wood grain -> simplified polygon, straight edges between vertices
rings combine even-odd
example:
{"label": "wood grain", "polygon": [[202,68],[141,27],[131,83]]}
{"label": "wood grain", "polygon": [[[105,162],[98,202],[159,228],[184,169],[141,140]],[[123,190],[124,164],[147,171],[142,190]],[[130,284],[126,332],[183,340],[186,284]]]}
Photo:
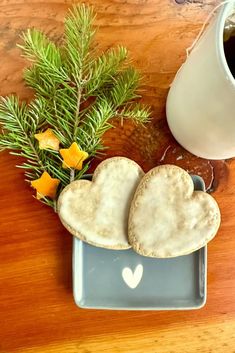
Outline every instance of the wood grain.
{"label": "wood grain", "polygon": [[[231,161],[214,163],[196,158],[181,149],[169,134],[165,122],[165,99],[170,84],[176,72],[185,58],[185,49],[192,43],[205,19],[217,1],[192,1],[178,4],[172,0],[95,0],[86,2],[93,4],[98,14],[96,23],[100,28],[97,38],[102,50],[119,43],[125,45],[130,49],[134,64],[144,73],[144,101],[152,106],[154,122],[145,131],[132,125],[118,126],[106,136],[106,143],[111,145],[108,155],[123,155],[133,158],[147,170],[157,164],[171,161],[176,163],[178,155],[183,155],[184,166],[188,169],[201,173],[207,181],[208,188],[212,189],[222,211],[222,225],[217,237],[209,246],[208,289],[208,300],[206,306],[199,311],[161,312],[127,312],[84,310],[78,309],[73,302],[71,283],[71,259],[72,239],[62,226],[53,211],[42,205],[32,197],[32,189],[25,184],[22,172],[14,167],[20,161],[6,152],[0,154],[0,353],[30,352],[39,353],[55,352],[68,353],[119,352],[194,353],[198,352],[235,353],[235,239],[234,235],[235,219],[235,163]],[[25,64],[16,45],[23,30],[33,26],[46,30],[54,40],[60,38],[63,28],[63,18],[67,9],[75,1],[65,0],[1,0],[0,13],[0,95],[16,93],[23,99],[30,99],[32,92],[23,85],[22,70]]]}

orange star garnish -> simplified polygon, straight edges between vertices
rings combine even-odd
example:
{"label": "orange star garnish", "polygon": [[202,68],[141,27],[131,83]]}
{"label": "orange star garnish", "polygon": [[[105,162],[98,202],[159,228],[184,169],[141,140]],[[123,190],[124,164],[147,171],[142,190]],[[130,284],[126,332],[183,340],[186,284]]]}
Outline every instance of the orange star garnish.
{"label": "orange star garnish", "polygon": [[76,142],[73,142],[69,148],[67,149],[60,149],[59,151],[61,155],[63,158],[63,168],[73,168],[79,170],[81,170],[83,166],[83,161],[87,159],[89,155],[88,154],[87,152],[80,150]]}
{"label": "orange star garnish", "polygon": [[53,132],[52,129],[48,128],[47,130],[41,133],[35,134],[34,136],[39,142],[39,148],[42,149],[49,149],[58,151],[60,142]]}
{"label": "orange star garnish", "polygon": [[43,172],[43,173],[40,178],[35,180],[31,181],[31,186],[36,189],[37,193],[37,199],[40,199],[47,196],[51,198],[52,199],[54,199],[56,195],[56,191],[58,186],[60,182],[60,180],[55,178],[52,178],[47,172]]}

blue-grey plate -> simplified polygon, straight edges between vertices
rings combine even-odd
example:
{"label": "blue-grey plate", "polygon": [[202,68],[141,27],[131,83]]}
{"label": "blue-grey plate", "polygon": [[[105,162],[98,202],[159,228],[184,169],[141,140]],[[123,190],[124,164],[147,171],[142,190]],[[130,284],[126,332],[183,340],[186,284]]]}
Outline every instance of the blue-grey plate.
{"label": "blue-grey plate", "polygon": [[[167,259],[156,259],[144,257],[136,253],[132,250],[125,250],[121,251],[104,249],[91,246],[74,237],[73,250],[73,288],[74,298],[77,305],[82,308],[127,310],[175,310],[198,309],[202,307],[206,301],[207,255],[207,248],[205,247],[189,255]],[[204,182],[199,176],[192,176],[194,183],[195,190],[205,190]]]}

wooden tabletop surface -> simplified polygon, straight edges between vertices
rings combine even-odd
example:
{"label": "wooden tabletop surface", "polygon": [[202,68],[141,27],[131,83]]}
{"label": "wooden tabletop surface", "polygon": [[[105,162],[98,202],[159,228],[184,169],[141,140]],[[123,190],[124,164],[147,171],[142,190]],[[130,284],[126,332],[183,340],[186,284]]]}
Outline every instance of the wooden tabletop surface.
{"label": "wooden tabletop surface", "polygon": [[[24,181],[23,172],[15,167],[19,160],[5,152],[0,153],[0,353],[28,352],[39,353],[55,352],[66,353],[132,352],[137,353],[203,353],[212,352],[235,353],[235,161],[211,162],[194,157],[180,148],[170,135],[165,119],[165,100],[171,81],[186,56],[186,48],[190,46],[208,14],[216,5],[218,1],[198,0],[187,1],[161,0],[93,0],[86,2],[93,4],[98,14],[95,24],[99,26],[97,40],[103,50],[115,44],[123,44],[129,48],[134,63],[144,74],[144,101],[152,105],[153,121],[146,130],[130,125],[119,126],[106,136],[106,143],[111,146],[108,155],[122,155],[135,159],[146,170],[161,163],[176,163],[204,177],[208,190],[212,191],[220,206],[222,215],[222,224],[216,239],[209,244],[208,274],[208,299],[205,308],[195,311],[151,312],[132,312],[89,310],[80,309],[74,305],[71,283],[71,264],[72,238],[65,230],[52,210],[32,197],[33,191]],[[63,29],[63,18],[69,5],[77,1],[67,0],[0,0],[0,96],[15,92],[23,99],[29,99],[33,93],[23,85],[22,70],[25,64],[16,46],[21,32],[29,27],[37,27],[49,33],[52,38],[59,39]]]}

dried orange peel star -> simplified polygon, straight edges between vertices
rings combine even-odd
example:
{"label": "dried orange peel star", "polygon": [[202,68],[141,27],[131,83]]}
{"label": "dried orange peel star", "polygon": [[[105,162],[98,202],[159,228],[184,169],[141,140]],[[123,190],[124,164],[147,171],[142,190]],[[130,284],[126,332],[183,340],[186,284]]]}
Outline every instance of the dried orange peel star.
{"label": "dried orange peel star", "polygon": [[48,128],[48,129],[41,133],[35,134],[34,136],[39,142],[39,148],[42,149],[49,149],[58,151],[60,142],[53,132],[52,129]]}
{"label": "dried orange peel star", "polygon": [[88,157],[89,156],[87,152],[80,150],[78,144],[75,142],[74,141],[68,149],[60,149],[59,151],[63,159],[63,168],[72,168],[77,170],[81,170],[83,166],[83,163]]}
{"label": "dried orange peel star", "polygon": [[51,197],[49,198],[54,199],[56,197],[56,193],[58,185],[59,185],[60,181],[59,179],[53,178],[46,172],[43,172],[43,173],[40,178],[35,180],[31,181],[31,186],[36,189],[37,193],[36,197],[39,199],[46,197]]}

